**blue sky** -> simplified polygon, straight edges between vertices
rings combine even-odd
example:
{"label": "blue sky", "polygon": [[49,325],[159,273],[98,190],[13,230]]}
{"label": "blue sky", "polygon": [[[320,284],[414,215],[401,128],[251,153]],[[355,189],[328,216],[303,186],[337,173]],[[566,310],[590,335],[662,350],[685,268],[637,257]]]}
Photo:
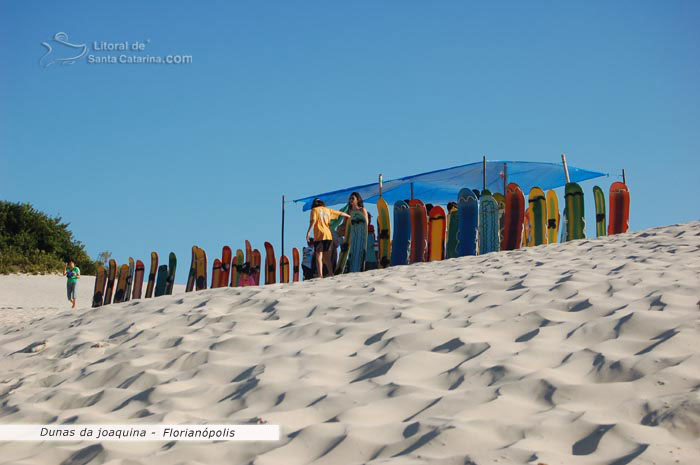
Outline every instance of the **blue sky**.
{"label": "blue sky", "polygon": [[[599,182],[605,190],[625,167],[632,196],[631,230],[698,220],[698,155],[700,147],[700,31],[700,3],[692,1],[550,2],[365,1],[347,2],[188,2],[150,3],[130,1],[99,4],[81,1],[37,5],[6,0],[0,4],[0,187],[0,200],[31,202],[36,208],[64,218],[92,256],[109,249],[121,263],[131,256],[145,261],[153,249],[163,256],[173,250],[180,258],[179,282],[184,282],[191,244],[199,244],[213,259],[226,243],[237,249],[248,238],[258,249],[266,239],[279,249],[281,194],[290,199],[375,181],[380,171],[387,179],[489,158],[557,162],[564,151],[571,165],[612,174]],[[127,55],[192,55],[192,64],[88,64],[84,58],[72,65],[40,66],[44,46],[58,32],[67,32],[70,43],[92,45],[94,41],[144,43],[146,50]],[[286,246],[302,246],[309,216],[297,205],[288,204]],[[582,184],[589,194],[595,181]],[[590,210],[588,234],[594,235]],[[95,57],[108,53],[88,50]]]}

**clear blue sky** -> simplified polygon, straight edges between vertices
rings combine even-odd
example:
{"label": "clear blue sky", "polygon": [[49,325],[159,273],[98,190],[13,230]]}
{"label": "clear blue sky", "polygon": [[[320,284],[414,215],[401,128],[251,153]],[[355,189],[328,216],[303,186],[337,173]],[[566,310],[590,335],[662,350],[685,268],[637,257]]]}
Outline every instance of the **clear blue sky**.
{"label": "clear blue sky", "polygon": [[[121,263],[131,256],[146,261],[151,250],[180,257],[179,283],[184,281],[193,243],[205,248],[212,260],[225,244],[241,248],[246,237],[259,249],[267,239],[279,250],[281,194],[290,199],[374,181],[380,171],[387,179],[480,160],[482,158],[557,162],[564,151],[571,165],[611,173],[599,181],[605,190],[624,166],[632,196],[631,230],[698,220],[700,134],[700,3],[693,1],[547,2],[375,1],[342,2],[126,2],[98,3],[84,1],[37,3],[4,0],[0,5],[0,200],[31,202],[36,208],[64,218],[92,256],[109,249]],[[45,47],[57,32],[67,32],[69,43],[144,41],[147,49],[127,55],[192,55],[191,65],[89,64],[84,57],[73,65],[40,66]],[[309,216],[292,203],[287,208],[287,247],[302,246]],[[73,56],[55,46],[56,58]],[[588,195],[595,181],[582,184]],[[103,56],[108,53],[88,49],[88,54]]]}

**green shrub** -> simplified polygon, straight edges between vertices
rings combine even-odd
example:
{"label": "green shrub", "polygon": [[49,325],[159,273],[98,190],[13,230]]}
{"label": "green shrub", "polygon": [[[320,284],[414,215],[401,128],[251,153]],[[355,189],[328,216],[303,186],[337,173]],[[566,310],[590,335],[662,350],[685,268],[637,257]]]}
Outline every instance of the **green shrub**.
{"label": "green shrub", "polygon": [[74,239],[67,223],[62,223],[60,217],[53,218],[35,209],[29,204],[23,204],[0,201],[0,274],[15,273],[19,272],[37,274],[60,272],[64,270],[65,262],[72,259],[81,270],[81,273],[88,275],[95,273],[96,265],[86,252],[82,243]]}

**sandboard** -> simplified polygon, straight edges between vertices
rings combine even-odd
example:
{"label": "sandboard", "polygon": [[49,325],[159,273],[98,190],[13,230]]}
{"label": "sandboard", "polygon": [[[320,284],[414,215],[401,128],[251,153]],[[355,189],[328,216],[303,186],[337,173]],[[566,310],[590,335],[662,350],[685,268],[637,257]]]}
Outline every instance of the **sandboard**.
{"label": "sandboard", "polygon": [[558,204],[558,199],[555,190],[550,190],[546,192],[547,212],[547,228],[548,244],[556,243],[560,225],[560,216]]}
{"label": "sandboard", "polygon": [[429,213],[429,230],[428,261],[440,261],[444,259],[444,247],[446,227],[446,222],[447,220],[444,209],[440,206],[434,206]]}
{"label": "sandboard", "polygon": [[115,290],[113,303],[119,303],[124,302],[125,298],[127,283],[129,272],[129,264],[123,264],[119,269],[117,284]]}
{"label": "sandboard", "polygon": [[480,254],[488,253],[500,250],[500,244],[499,207],[498,203],[491,194],[490,191],[486,189],[482,191],[479,203],[479,250]]}
{"label": "sandboard", "polygon": [[349,219],[350,227],[350,244],[346,268],[348,272],[360,272],[364,270],[367,246],[367,236],[368,226],[363,212],[359,210],[353,210]]}
{"label": "sandboard", "polygon": [[207,283],[208,263],[206,253],[204,249],[197,247],[196,252],[197,255],[196,260],[196,267],[195,288],[197,291],[207,289]]}
{"label": "sandboard", "polygon": [[467,188],[463,188],[458,193],[457,206],[459,215],[458,220],[459,227],[456,253],[457,257],[476,255],[477,251],[478,212],[478,200],[473,191]]}
{"label": "sandboard", "polygon": [[221,271],[217,287],[227,287],[229,284],[229,277],[232,272],[232,249],[228,246],[224,246],[222,249],[221,267]]}
{"label": "sandboard", "polygon": [[603,191],[599,186],[594,186],[593,189],[594,198],[596,215],[596,237],[602,237],[607,235],[606,215],[605,204],[605,199]]}
{"label": "sandboard", "polygon": [[283,254],[280,258],[280,265],[279,269],[280,273],[280,283],[289,283],[290,273],[290,266],[288,257]]}
{"label": "sandboard", "polygon": [[447,216],[446,239],[445,254],[445,258],[453,258],[457,257],[457,247],[459,228],[459,210],[455,207],[450,210]]}
{"label": "sandboard", "polygon": [[616,234],[628,232],[629,227],[630,203],[630,194],[627,186],[621,182],[614,182],[610,187],[609,195],[610,209],[609,215],[610,219],[608,227],[608,235]]}
{"label": "sandboard", "polygon": [[274,253],[274,249],[271,243],[265,241],[264,245],[266,252],[265,265],[264,272],[265,280],[265,284],[276,284],[276,258]]}
{"label": "sandboard", "polygon": [[566,219],[566,231],[567,241],[581,239],[585,238],[584,197],[581,187],[576,183],[567,183],[565,189]]}
{"label": "sandboard", "polygon": [[523,230],[521,238],[521,247],[526,247],[530,246],[530,229],[529,212],[529,208],[526,208],[524,215]]}
{"label": "sandboard", "polygon": [[169,252],[169,258],[168,271],[164,293],[166,295],[172,295],[173,290],[174,286],[175,275],[177,266],[177,261],[176,256],[173,252]]}
{"label": "sandboard", "polygon": [[193,245],[192,249],[192,253],[191,264],[186,285],[185,292],[189,292],[193,291],[196,278],[197,252],[196,253],[197,247]]}
{"label": "sandboard", "polygon": [[221,261],[218,257],[213,260],[212,277],[210,288],[212,289],[220,287],[221,271]]}
{"label": "sandboard", "polygon": [[103,303],[104,296],[107,279],[107,272],[104,267],[103,263],[98,263],[96,267],[95,285],[94,289],[92,305],[93,308],[101,306]]}
{"label": "sandboard", "polygon": [[146,291],[145,298],[152,298],[156,280],[156,276],[158,269],[158,264],[159,260],[157,252],[151,252],[151,260],[149,274],[148,278]]}
{"label": "sandboard", "polygon": [[525,202],[523,193],[519,186],[514,183],[507,184],[505,197],[506,205],[504,223],[504,238],[501,244],[501,250],[514,250],[520,248],[521,244],[522,234],[524,219]]}
{"label": "sandboard", "polygon": [[130,300],[131,298],[135,268],[135,260],[130,256],[128,260],[129,264],[129,273],[127,277],[127,284],[124,299],[125,302]]}
{"label": "sandboard", "polygon": [[415,199],[408,202],[410,210],[411,232],[409,259],[409,263],[426,262],[427,253],[428,231],[428,220],[426,208],[422,201]]}
{"label": "sandboard", "polygon": [[549,243],[548,242],[547,215],[547,206],[546,197],[544,191],[538,187],[533,187],[530,192],[528,200],[529,208],[529,225],[530,229],[529,234],[529,246],[535,246]]}
{"label": "sandboard", "polygon": [[133,284],[132,299],[141,299],[145,272],[145,265],[141,260],[137,260],[135,266],[134,279]]}
{"label": "sandboard", "polygon": [[258,249],[254,249],[253,252],[253,268],[252,268],[255,285],[260,285],[261,260],[261,254]]}
{"label": "sandboard", "polygon": [[168,274],[168,265],[163,264],[158,267],[157,275],[156,280],[154,291],[154,297],[158,297],[164,295],[166,287]]}
{"label": "sandboard", "polygon": [[292,251],[293,263],[292,272],[292,276],[293,282],[297,282],[299,281],[300,269],[300,256],[299,251],[297,248],[293,248]]}
{"label": "sandboard", "polygon": [[394,224],[393,239],[391,247],[391,258],[390,262],[391,266],[398,265],[406,265],[408,262],[409,241],[411,232],[411,225],[410,210],[409,206],[406,202],[399,200],[394,205]]}
{"label": "sandboard", "polygon": [[378,255],[377,264],[378,268],[385,268],[391,265],[391,250],[392,246],[391,239],[391,231],[389,211],[387,203],[382,197],[377,200],[377,209],[378,213],[377,218],[377,227],[378,233],[377,237],[378,245]]}
{"label": "sandboard", "polygon": [[231,287],[240,287],[242,282],[244,278],[245,260],[244,252],[240,249],[237,249],[235,257],[235,266],[232,267],[233,273],[235,273],[235,278],[233,274],[232,274],[231,278]]}
{"label": "sandboard", "polygon": [[114,259],[109,259],[109,267],[107,273],[107,279],[105,291],[104,296],[104,305],[112,304],[112,298],[115,281],[117,275],[118,269],[118,265]]}

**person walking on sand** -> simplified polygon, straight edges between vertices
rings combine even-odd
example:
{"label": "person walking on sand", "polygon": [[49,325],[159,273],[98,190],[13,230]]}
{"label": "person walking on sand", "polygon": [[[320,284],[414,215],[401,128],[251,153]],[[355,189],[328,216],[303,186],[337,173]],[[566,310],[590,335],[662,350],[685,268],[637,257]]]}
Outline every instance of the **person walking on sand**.
{"label": "person walking on sand", "polygon": [[76,308],[76,293],[77,281],[80,277],[80,269],[75,265],[73,261],[69,261],[66,265],[63,275],[67,277],[67,296],[68,300],[72,303],[72,308]]}
{"label": "person walking on sand", "polygon": [[[341,216],[349,219],[350,215],[339,211],[330,209],[325,207],[325,203],[319,199],[315,199],[312,204],[312,209],[310,215],[310,222],[306,237],[307,243],[312,244],[315,250],[316,266],[316,273],[317,277],[323,278],[323,265],[325,264],[328,270],[328,275],[333,277],[333,272],[330,249],[333,241],[333,236],[330,227],[330,221]],[[310,238],[312,229],[314,234],[313,243]]]}

